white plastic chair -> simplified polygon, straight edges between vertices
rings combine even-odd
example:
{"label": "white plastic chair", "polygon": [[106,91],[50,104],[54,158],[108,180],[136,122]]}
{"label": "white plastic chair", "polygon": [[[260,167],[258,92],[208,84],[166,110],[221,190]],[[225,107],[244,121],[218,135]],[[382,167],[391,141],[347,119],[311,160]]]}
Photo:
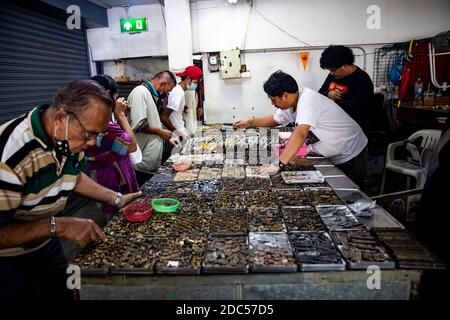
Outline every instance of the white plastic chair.
{"label": "white plastic chair", "polygon": [[[421,130],[414,133],[407,139],[402,141],[392,143],[388,145],[386,159],[386,164],[384,169],[380,193],[383,194],[386,181],[386,170],[390,170],[407,176],[407,190],[411,189],[411,177],[416,178],[416,188],[421,188],[424,186],[426,178],[426,173],[423,172],[423,167],[421,160],[422,153],[425,149],[434,148],[439,140],[441,133],[439,130],[425,129],[427,130]],[[405,146],[411,155],[406,159],[395,159],[395,150],[400,146]],[[420,138],[423,138],[418,148],[412,143]]]}

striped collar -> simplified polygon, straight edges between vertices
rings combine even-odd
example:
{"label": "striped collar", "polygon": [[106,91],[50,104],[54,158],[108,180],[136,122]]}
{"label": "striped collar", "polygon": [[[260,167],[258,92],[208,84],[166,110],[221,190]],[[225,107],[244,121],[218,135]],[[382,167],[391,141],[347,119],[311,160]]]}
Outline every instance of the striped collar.
{"label": "striped collar", "polygon": [[46,136],[45,130],[41,121],[40,114],[48,108],[51,107],[47,104],[42,104],[32,110],[29,115],[29,121],[30,127],[36,139],[42,146],[46,151],[53,149],[51,144],[48,139],[47,134]]}

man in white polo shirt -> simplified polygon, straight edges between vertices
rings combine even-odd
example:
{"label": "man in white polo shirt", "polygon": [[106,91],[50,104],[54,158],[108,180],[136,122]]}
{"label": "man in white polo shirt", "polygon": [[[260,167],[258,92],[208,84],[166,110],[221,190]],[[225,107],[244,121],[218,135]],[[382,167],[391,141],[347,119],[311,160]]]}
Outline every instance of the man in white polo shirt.
{"label": "man in white polo shirt", "polygon": [[304,143],[308,145],[309,150],[323,155],[341,169],[356,183],[361,186],[366,175],[367,155],[367,139],[359,125],[334,102],[321,94],[308,88],[299,91],[298,85],[293,77],[281,71],[277,71],[271,75],[264,85],[264,89],[272,103],[278,110],[274,115],[237,121],[234,126],[238,128],[257,127],[272,127],[282,124],[294,122],[296,127],[279,160],[279,167],[273,166],[264,169],[270,173],[276,173],[288,163]]}

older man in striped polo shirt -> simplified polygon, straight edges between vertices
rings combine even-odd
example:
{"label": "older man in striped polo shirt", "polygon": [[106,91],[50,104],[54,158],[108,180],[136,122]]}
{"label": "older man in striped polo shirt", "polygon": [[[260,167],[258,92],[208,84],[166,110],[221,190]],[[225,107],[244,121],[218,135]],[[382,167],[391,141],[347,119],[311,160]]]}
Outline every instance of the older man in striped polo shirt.
{"label": "older man in striped polo shirt", "polygon": [[92,220],[55,216],[64,209],[68,194],[72,190],[81,195],[97,201],[112,204],[121,207],[140,195],[139,193],[124,195],[105,188],[96,183],[81,171],[84,167],[84,158],[83,151],[89,146],[95,145],[97,136],[106,130],[112,112],[113,104],[109,94],[96,82],[89,80],[79,80],[71,83],[55,95],[53,105],[44,105],[37,107],[25,115],[0,126],[0,298],[27,298],[39,296],[49,298],[71,298],[71,293],[66,286],[66,274],[67,262],[57,237],[64,237],[82,246],[99,238],[106,241],[106,236]]}

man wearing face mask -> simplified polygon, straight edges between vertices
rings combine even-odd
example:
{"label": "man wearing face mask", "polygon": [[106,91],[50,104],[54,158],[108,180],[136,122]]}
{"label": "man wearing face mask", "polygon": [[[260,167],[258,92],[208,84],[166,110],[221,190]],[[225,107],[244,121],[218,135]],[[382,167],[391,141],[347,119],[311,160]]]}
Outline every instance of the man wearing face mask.
{"label": "man wearing face mask", "polygon": [[23,298],[69,299],[73,297],[66,284],[68,263],[57,237],[63,237],[83,246],[96,239],[107,240],[105,234],[92,220],[57,216],[63,211],[69,192],[73,190],[79,195],[120,208],[140,195],[140,193],[133,193],[126,195],[102,187],[82,172],[84,165],[83,151],[96,144],[96,137],[106,130],[111,114],[113,102],[109,94],[96,81],[86,80],[79,80],[71,83],[55,95],[53,105],[41,105],[24,115],[0,126],[0,300]]}
{"label": "man wearing face mask", "polygon": [[186,107],[185,92],[186,90],[191,91],[196,91],[197,83],[202,75],[202,70],[195,66],[188,66],[183,72],[175,74],[181,78],[181,82],[170,92],[167,107],[163,111],[161,118],[161,120],[166,127],[180,137],[180,141],[186,141],[193,132],[189,132],[186,127],[185,122],[183,118],[183,114]]}
{"label": "man wearing face mask", "polygon": [[173,73],[167,70],[157,73],[151,80],[147,80],[141,85],[133,89],[128,98],[128,102],[131,107],[131,111],[129,117],[130,125],[135,133],[138,144],[142,152],[142,161],[135,165],[136,175],[139,185],[141,185],[150,179],[154,170],[156,170],[161,163],[163,151],[163,141],[168,139],[173,146],[179,142],[175,139],[172,139],[172,131],[163,128],[158,111],[157,105],[158,99],[163,99],[165,95],[173,89],[176,84],[176,79]]}

